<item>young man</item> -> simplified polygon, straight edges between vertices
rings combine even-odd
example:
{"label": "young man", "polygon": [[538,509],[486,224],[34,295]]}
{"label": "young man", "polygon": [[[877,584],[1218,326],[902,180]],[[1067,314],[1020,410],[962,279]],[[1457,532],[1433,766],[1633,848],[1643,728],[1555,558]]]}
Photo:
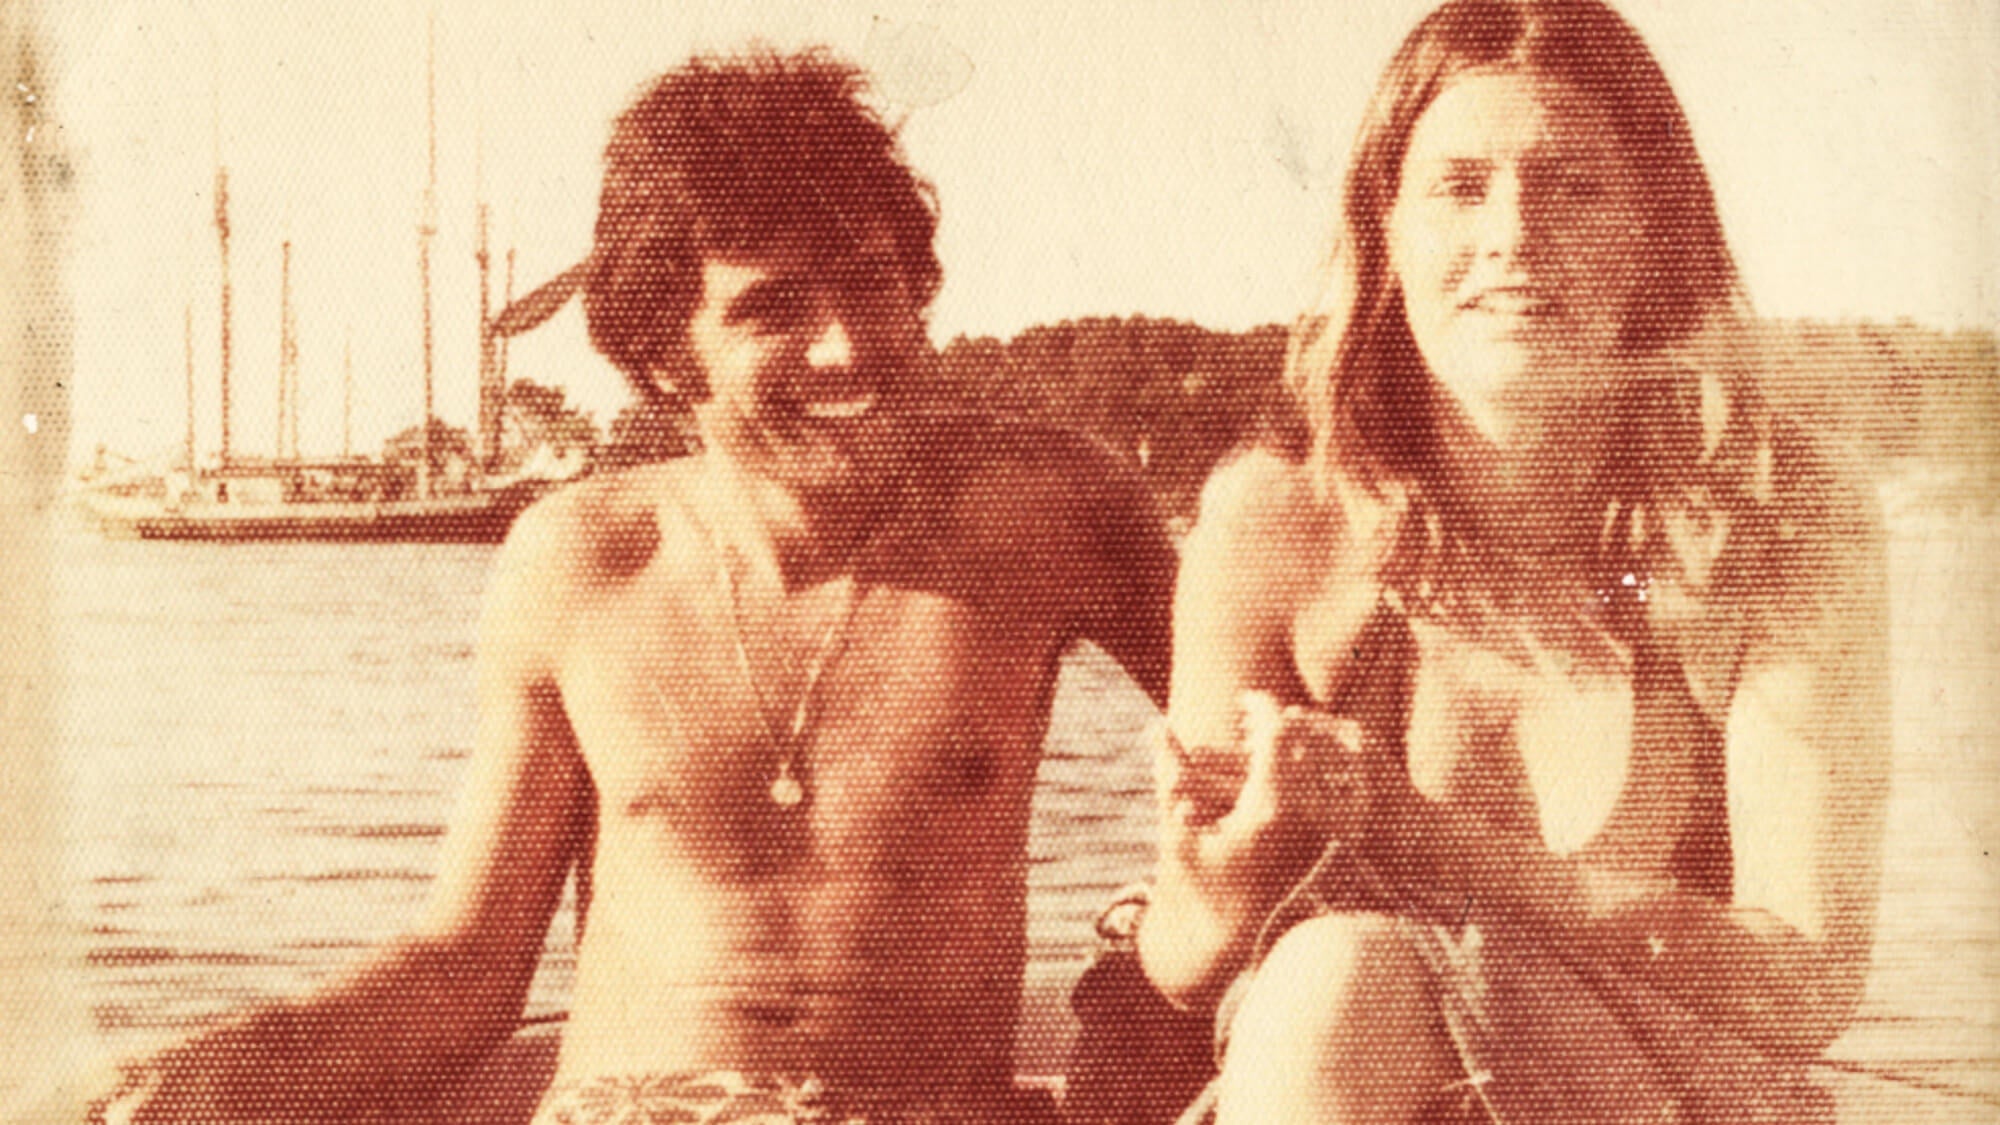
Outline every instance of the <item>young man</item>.
{"label": "young man", "polygon": [[409,1119],[514,1031],[566,875],[579,872],[586,914],[571,1012],[539,1122],[700,1120],[763,1108],[780,1121],[1004,1121],[1024,963],[1028,808],[1061,653],[1076,639],[1095,641],[1161,698],[1174,556],[1137,481],[1075,435],[958,414],[934,403],[922,314],[940,283],[930,190],[904,163],[893,133],[860,102],[860,74],[819,54],[695,60],[659,80],[615,125],[585,300],[593,341],[647,393],[696,402],[702,453],[580,483],[524,514],[498,560],[483,628],[478,743],[431,907],[418,930],[328,990],[239,1019],[139,1066],[102,1115],[110,1121]]}

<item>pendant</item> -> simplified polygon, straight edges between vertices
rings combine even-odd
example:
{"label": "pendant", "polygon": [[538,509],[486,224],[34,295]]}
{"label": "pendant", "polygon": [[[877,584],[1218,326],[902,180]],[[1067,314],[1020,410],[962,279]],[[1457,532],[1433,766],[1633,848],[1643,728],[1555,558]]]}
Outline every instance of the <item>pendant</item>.
{"label": "pendant", "polygon": [[779,775],[773,782],[769,791],[772,801],[781,807],[790,808],[798,805],[805,796],[803,785],[792,775],[789,763],[785,763]]}

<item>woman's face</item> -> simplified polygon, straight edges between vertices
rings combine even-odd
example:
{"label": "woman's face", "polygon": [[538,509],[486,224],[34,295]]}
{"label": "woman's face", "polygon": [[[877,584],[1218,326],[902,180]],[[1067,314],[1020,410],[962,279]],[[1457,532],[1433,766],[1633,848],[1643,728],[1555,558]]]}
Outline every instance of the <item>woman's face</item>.
{"label": "woman's face", "polygon": [[1402,292],[1409,326],[1423,361],[1480,434],[1504,450],[1543,447],[1603,431],[1616,393],[1618,341],[1646,262],[1641,189],[1604,112],[1567,85],[1524,71],[1482,71],[1458,77],[1432,102],[1413,129],[1387,225],[1390,266]]}

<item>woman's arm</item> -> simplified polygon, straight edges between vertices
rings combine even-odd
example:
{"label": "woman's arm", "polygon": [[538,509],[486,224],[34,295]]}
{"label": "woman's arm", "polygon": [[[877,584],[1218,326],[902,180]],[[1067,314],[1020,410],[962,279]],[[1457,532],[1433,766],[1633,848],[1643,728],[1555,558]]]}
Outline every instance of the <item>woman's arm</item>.
{"label": "woman's arm", "polygon": [[1859,997],[1872,942],[1889,753],[1886,581],[1883,536],[1869,504],[1856,491],[1825,507],[1844,513],[1837,526],[1802,526],[1784,552],[1785,564],[1761,586],[1758,634],[1748,648],[1725,726],[1727,792],[1735,873],[1731,902],[1678,891],[1665,879],[1625,876],[1550,853],[1535,841],[1489,831],[1470,814],[1433,805],[1408,788],[1376,794],[1392,826],[1384,847],[1422,839],[1425,853],[1459,856],[1464,865],[1454,873],[1415,873],[1415,880],[1470,917],[1505,917],[1563,944],[1579,962],[1621,966],[1659,983],[1709,1021],[1783,1057],[1810,1057],[1839,1034]]}
{"label": "woman's arm", "polygon": [[1294,619],[1335,572],[1340,556],[1338,524],[1317,500],[1303,471],[1269,454],[1250,454],[1219,469],[1204,491],[1199,520],[1183,546],[1173,617],[1173,659],[1167,734],[1156,760],[1161,823],[1156,884],[1137,939],[1146,973],[1167,997],[1189,1007],[1212,1003],[1247,962],[1261,921],[1324,846],[1326,829],[1306,809],[1317,765],[1281,749],[1274,736],[1245,747],[1243,699],[1253,692],[1281,707],[1311,702],[1292,655]]}
{"label": "woman's arm", "polygon": [[1686,1003],[1769,1048],[1815,1054],[1841,1032],[1860,996],[1873,939],[1891,746],[1885,537],[1871,497],[1816,482],[1810,506],[1824,514],[1795,520],[1792,537],[1765,578],[1768,621],[1748,651],[1726,725],[1728,800],[1734,859],[1733,902],[1726,908],[1708,902],[1637,904],[1612,914],[1605,928],[1628,948],[1640,943]]}

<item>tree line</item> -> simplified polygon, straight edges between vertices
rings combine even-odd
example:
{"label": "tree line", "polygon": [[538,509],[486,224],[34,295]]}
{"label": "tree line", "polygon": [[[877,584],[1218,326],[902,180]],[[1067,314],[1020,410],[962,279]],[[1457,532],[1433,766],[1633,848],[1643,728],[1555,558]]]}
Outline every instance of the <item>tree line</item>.
{"label": "tree line", "polygon": [[[1282,379],[1288,332],[1279,324],[1230,333],[1172,318],[1080,317],[1027,328],[1010,339],[960,335],[932,357],[942,393],[968,407],[1070,427],[1091,436],[1143,473],[1166,513],[1190,515],[1201,484],[1221,456],[1264,433],[1298,424]],[[1912,324],[1763,319],[1754,325],[1748,354],[1776,406],[1829,433],[1881,466],[1900,458],[1930,456],[1993,464],[2000,432],[2000,348],[1992,331],[1937,331]],[[502,471],[518,468],[536,443],[586,450],[592,470],[608,470],[685,454],[699,445],[686,409],[636,402],[620,411],[602,431],[590,415],[569,404],[560,389],[519,378],[509,387],[507,403],[514,440],[504,451]],[[433,432],[433,448],[471,449],[464,431]],[[419,436],[414,427],[394,440],[407,447]]]}

